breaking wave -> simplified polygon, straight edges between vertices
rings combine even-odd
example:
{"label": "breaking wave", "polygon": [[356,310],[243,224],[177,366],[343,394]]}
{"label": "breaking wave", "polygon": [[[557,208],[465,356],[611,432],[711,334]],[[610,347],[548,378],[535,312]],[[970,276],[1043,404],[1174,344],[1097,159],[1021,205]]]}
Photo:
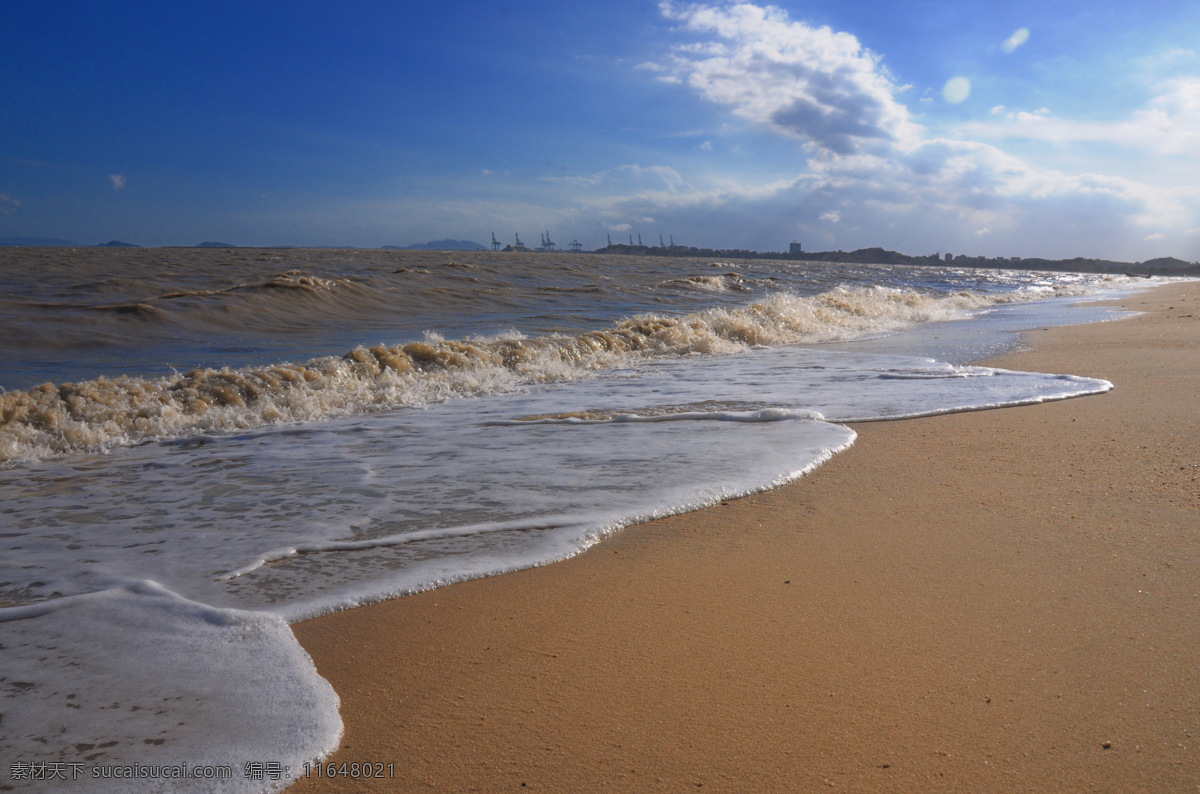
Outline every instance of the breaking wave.
{"label": "breaking wave", "polygon": [[[632,317],[604,330],[526,338],[518,334],[450,341],[429,333],[424,340],[396,346],[358,347],[343,355],[255,368],[198,369],[170,377],[102,377],[80,383],[44,384],[33,389],[0,394],[0,463],[90,451],[145,441],[420,405],[456,397],[500,393],[531,384],[571,380],[652,357],[729,354],[760,346],[838,341],[891,331],[918,323],[956,318],[971,310],[1012,299],[970,292],[930,295],[907,289],[846,287],[806,298],[781,292],[742,308],[716,308],[678,316],[647,314]],[[287,288],[330,289],[332,284],[311,284],[299,273],[278,277]]]}
{"label": "breaking wave", "polygon": [[665,281],[658,286],[683,287],[709,292],[746,291],[750,288],[746,284],[746,279],[740,274],[736,272],[730,272],[718,275],[702,275]]}

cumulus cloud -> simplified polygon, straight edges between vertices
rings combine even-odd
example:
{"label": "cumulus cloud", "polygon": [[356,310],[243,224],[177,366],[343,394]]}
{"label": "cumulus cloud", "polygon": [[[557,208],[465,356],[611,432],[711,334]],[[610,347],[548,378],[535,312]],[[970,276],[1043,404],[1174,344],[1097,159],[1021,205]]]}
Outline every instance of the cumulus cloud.
{"label": "cumulus cloud", "polygon": [[[795,160],[777,162],[775,180],[751,185],[728,173],[677,170],[665,165],[628,164],[587,175],[548,175],[540,182],[538,206],[515,208],[509,202],[475,209],[479,218],[507,217],[514,229],[528,215],[585,240],[588,235],[672,233],[677,243],[781,250],[789,240],[803,240],[809,250],[879,245],[913,253],[933,251],[1030,256],[1136,256],[1150,234],[1194,227],[1200,190],[1193,197],[1104,173],[1103,167],[1079,174],[1037,167],[1002,147],[1011,130],[1037,130],[1040,136],[1090,134],[1114,137],[1112,124],[1094,129],[1054,118],[1045,108],[1027,113],[996,104],[984,122],[960,126],[952,136],[929,136],[897,98],[902,87],[854,36],[793,21],[781,9],[748,5],[677,5],[667,1],[660,8],[683,41],[646,72],[752,124],[798,143]],[[1160,130],[1158,146],[1183,150],[1200,126],[1200,87],[1184,80],[1164,85],[1157,98],[1127,123]],[[916,101],[935,100],[941,91],[931,86]],[[708,136],[691,132],[704,152]]]}
{"label": "cumulus cloud", "polygon": [[1142,238],[1146,241],[1159,241],[1165,239],[1165,234],[1161,233],[1154,233]]}
{"label": "cumulus cloud", "polygon": [[[678,243],[781,250],[789,239],[807,241],[806,247],[851,248],[880,245],[914,253],[940,247],[962,253],[984,253],[975,246],[1004,247],[992,253],[1063,256],[1111,254],[1130,239],[1140,240],[1147,231],[1137,233],[1138,219],[1155,217],[1136,186],[1095,176],[1078,177],[1034,172],[1001,152],[982,145],[951,141],[929,141],[907,159],[858,158],[853,162],[835,156],[813,163],[808,173],[766,185],[684,189],[670,196],[647,194],[594,196],[579,202],[580,216],[601,219],[612,229],[621,224],[651,232],[672,231]],[[1089,248],[1081,251],[1079,240],[1087,240]]]}
{"label": "cumulus cloud", "polygon": [[1158,85],[1156,94],[1145,107],[1125,119],[1110,121],[1077,121],[1052,117],[1046,107],[1033,112],[1011,112],[1005,115],[1004,121],[971,123],[961,127],[963,132],[980,137],[1033,139],[1059,143],[1100,142],[1149,151],[1162,155],[1193,154],[1200,151],[1200,76],[1168,80]]}
{"label": "cumulus cloud", "polygon": [[113,189],[118,191],[124,188],[127,181],[125,176],[121,174],[111,174],[107,176],[112,185]]}
{"label": "cumulus cloud", "polygon": [[684,30],[716,38],[712,40],[675,46],[665,75],[694,89],[711,102],[730,108],[735,114],[834,153],[845,154],[875,148],[875,144],[911,141],[919,136],[919,128],[910,119],[908,110],[893,97],[898,88],[876,55],[862,46],[854,35],[792,21],[782,9],[742,4],[721,7],[664,2],[659,6],[666,17],[681,23]]}
{"label": "cumulus cloud", "polygon": [[[803,143],[806,160],[794,176],[759,186],[692,187],[680,179],[669,194],[610,195],[603,200],[607,210],[632,218],[635,210],[655,211],[660,218],[683,220],[685,211],[704,229],[775,226],[771,235],[812,235],[828,240],[860,233],[862,243],[922,246],[918,238],[966,247],[986,239],[992,247],[1014,241],[1039,253],[1110,255],[1164,224],[1185,224],[1200,198],[1178,190],[1163,191],[1137,181],[1095,172],[1069,174],[1037,167],[985,140],[1019,133],[1049,139],[1119,139],[1167,152],[1200,152],[1200,79],[1172,81],[1143,111],[1120,125],[1057,121],[1046,108],[1024,113],[995,104],[989,121],[961,127],[956,138],[928,137],[897,98],[902,89],[876,56],[852,35],[793,21],[786,12],[773,6],[678,4],[668,1],[659,5],[664,17],[679,24],[676,32],[694,39],[673,47],[659,74],[735,115]],[[954,77],[943,87],[942,98],[953,104],[967,99],[971,86],[965,77]],[[1029,40],[1028,29],[1014,31],[1007,43],[1013,50]],[[931,88],[920,102],[937,95]]]}
{"label": "cumulus cloud", "polygon": [[0,193],[0,215],[12,215],[22,206],[22,202],[18,201],[7,194]]}

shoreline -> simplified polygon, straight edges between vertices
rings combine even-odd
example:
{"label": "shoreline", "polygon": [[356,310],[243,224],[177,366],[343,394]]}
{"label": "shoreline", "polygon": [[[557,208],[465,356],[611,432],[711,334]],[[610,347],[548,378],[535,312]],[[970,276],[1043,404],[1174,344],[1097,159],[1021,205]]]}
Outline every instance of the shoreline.
{"label": "shoreline", "polygon": [[1170,283],[1116,302],[1147,314],[1108,323],[1055,328],[1025,335],[1032,348],[986,362],[996,366],[1106,378],[1117,386],[1108,394],[1037,405],[854,425],[859,441],[813,472],[783,487],[706,509],[627,528],[571,560],[426,592],[293,625],[294,633],[341,697],[346,734],[331,762],[395,764],[395,780],[299,780],[291,791],[527,788],[717,789],[1179,790],[1200,784],[1200,544],[1200,464],[1195,396],[1200,379],[1200,284]]}

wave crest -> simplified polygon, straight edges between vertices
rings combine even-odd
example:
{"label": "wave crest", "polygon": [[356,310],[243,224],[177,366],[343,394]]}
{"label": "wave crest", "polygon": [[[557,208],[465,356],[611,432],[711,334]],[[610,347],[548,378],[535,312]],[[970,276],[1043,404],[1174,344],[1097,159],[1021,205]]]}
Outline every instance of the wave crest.
{"label": "wave crest", "polygon": [[603,330],[525,338],[519,335],[448,340],[429,333],[425,340],[396,346],[358,347],[344,355],[258,368],[193,370],[171,378],[103,377],[81,383],[45,384],[26,391],[0,394],[0,462],[106,449],[116,445],[209,432],[245,429],[272,423],[297,422],[512,390],[528,384],[569,380],[650,357],[734,353],[751,347],[836,341],[876,334],[927,321],[949,319],[1005,299],[967,292],[933,296],[913,291],[874,287],[836,290],[807,298],[781,292],[748,306],[732,309],[717,308],[680,316],[641,314]]}

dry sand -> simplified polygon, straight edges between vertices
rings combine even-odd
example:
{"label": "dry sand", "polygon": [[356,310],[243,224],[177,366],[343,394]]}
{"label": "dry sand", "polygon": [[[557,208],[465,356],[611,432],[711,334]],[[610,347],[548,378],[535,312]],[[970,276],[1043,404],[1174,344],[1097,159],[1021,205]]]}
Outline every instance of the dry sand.
{"label": "dry sand", "polygon": [[1124,303],[1147,314],[1118,322],[1039,331],[1028,336],[1032,349],[991,362],[1003,367],[1103,377],[1117,384],[1110,394],[1042,405],[855,426],[861,437],[850,451],[789,486],[714,508],[633,527],[567,563],[449,587],[296,625],[294,632],[341,696],[346,735],[333,761],[394,763],[394,780],[301,781],[293,790],[612,790],[1197,791],[1200,782],[1200,284],[1164,285]]}

